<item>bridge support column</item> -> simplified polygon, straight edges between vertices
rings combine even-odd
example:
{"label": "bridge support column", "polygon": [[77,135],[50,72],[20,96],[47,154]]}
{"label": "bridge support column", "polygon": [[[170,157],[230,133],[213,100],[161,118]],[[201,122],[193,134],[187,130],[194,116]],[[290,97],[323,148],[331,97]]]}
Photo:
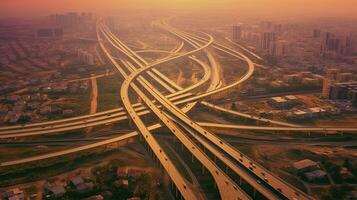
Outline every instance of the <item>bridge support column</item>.
{"label": "bridge support column", "polygon": [[178,190],[176,186],[175,187],[175,198],[177,198]]}
{"label": "bridge support column", "polygon": [[201,170],[203,176],[205,173],[205,168],[203,164],[201,166]]}
{"label": "bridge support column", "polygon": [[192,153],[191,156],[191,162],[194,163],[194,157]]}
{"label": "bridge support column", "polygon": [[254,200],[256,196],[256,189],[254,187],[253,196]]}
{"label": "bridge support column", "polygon": [[130,116],[129,119],[129,126],[130,128],[134,128],[132,119],[131,118]]}

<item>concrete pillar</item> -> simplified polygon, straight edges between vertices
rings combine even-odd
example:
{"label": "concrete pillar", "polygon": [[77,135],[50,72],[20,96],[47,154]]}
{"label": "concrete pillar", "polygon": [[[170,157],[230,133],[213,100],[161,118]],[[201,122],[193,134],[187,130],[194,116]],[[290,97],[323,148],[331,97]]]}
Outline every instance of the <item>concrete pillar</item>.
{"label": "concrete pillar", "polygon": [[133,121],[131,117],[127,117],[129,118],[129,126],[130,128],[134,128],[133,123]]}
{"label": "concrete pillar", "polygon": [[175,187],[175,198],[177,198],[178,190],[176,186]]}

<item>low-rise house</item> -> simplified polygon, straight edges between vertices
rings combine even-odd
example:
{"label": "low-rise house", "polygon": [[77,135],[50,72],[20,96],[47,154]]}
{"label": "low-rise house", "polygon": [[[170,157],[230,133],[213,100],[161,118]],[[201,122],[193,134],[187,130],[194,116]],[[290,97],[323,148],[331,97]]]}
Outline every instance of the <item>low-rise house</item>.
{"label": "low-rise house", "polygon": [[26,199],[24,197],[24,193],[21,189],[17,188],[13,188],[15,189],[11,189],[4,192],[3,195],[4,198],[10,200],[22,200]]}
{"label": "low-rise house", "polygon": [[325,115],[326,114],[326,110],[322,109],[324,108],[316,107],[311,108],[307,109],[311,112],[312,117],[316,117]]}
{"label": "low-rise house", "polygon": [[299,161],[292,164],[292,169],[295,174],[299,174],[315,170],[319,169],[319,167],[318,163],[313,161],[309,159],[306,159]]}
{"label": "low-rise house", "polygon": [[313,181],[321,180],[325,178],[327,176],[326,172],[325,172],[321,170],[313,170],[315,171],[307,172],[305,173],[305,177],[307,180],[312,182]]}
{"label": "low-rise house", "polygon": [[64,117],[69,117],[73,116],[74,112],[73,110],[69,109],[65,109],[65,111],[64,109],[62,113]]}
{"label": "low-rise house", "polygon": [[37,109],[40,107],[40,102],[29,102],[27,105],[28,108],[32,110],[36,110]]}
{"label": "low-rise house", "polygon": [[117,168],[117,176],[120,177],[127,177],[128,175],[128,168],[126,167],[121,167]]}
{"label": "low-rise house", "polygon": [[128,176],[133,177],[139,176],[143,174],[143,171],[139,169],[130,168],[128,171]]}
{"label": "low-rise house", "polygon": [[6,116],[5,119],[5,121],[12,123],[17,123],[20,119],[23,113],[18,111],[9,111]]}
{"label": "low-rise house", "polygon": [[14,102],[18,101],[22,98],[21,97],[20,95],[9,95],[11,96],[7,96],[6,99],[7,101]]}
{"label": "low-rise house", "polygon": [[130,197],[132,198],[128,198],[127,200],[141,200],[140,197]]}
{"label": "low-rise house", "polygon": [[128,187],[129,186],[129,182],[128,179],[122,179],[115,181],[115,185],[118,187]]}
{"label": "low-rise house", "polygon": [[11,109],[16,112],[21,112],[25,110],[25,105],[21,104],[17,104],[19,105],[16,105]]}
{"label": "low-rise house", "polygon": [[48,93],[52,92],[52,88],[48,86],[47,87],[43,87],[42,90],[43,92]]}
{"label": "low-rise house", "polygon": [[59,197],[63,196],[66,192],[65,188],[63,186],[59,185],[56,185],[46,188],[52,193],[54,197]]}
{"label": "low-rise house", "polygon": [[104,200],[104,197],[101,195],[95,195],[93,196],[89,197],[85,200]]}
{"label": "low-rise house", "polygon": [[6,105],[1,105],[0,103],[0,115],[5,115],[9,110],[8,106]]}
{"label": "low-rise house", "polygon": [[59,93],[66,92],[68,88],[67,84],[56,84],[52,86],[52,92]]}
{"label": "low-rise house", "polygon": [[340,172],[341,177],[344,179],[349,179],[354,177],[354,176],[351,171],[350,171],[345,167],[341,167]]}
{"label": "low-rise house", "polygon": [[47,114],[51,113],[54,114],[58,114],[62,112],[62,109],[57,106],[49,105],[41,108],[40,109],[40,114],[44,115]]}
{"label": "low-rise house", "polygon": [[77,186],[76,188],[78,192],[83,193],[88,192],[92,190],[93,190],[94,186],[94,183],[92,182],[84,182],[86,183],[82,183],[78,185]]}
{"label": "low-rise house", "polygon": [[51,106],[45,106],[41,108],[40,109],[40,114],[44,115],[47,114],[51,113]]}
{"label": "low-rise house", "polygon": [[70,179],[70,185],[71,183],[74,187],[78,187],[77,186],[84,183],[84,181],[82,177],[77,176]]}

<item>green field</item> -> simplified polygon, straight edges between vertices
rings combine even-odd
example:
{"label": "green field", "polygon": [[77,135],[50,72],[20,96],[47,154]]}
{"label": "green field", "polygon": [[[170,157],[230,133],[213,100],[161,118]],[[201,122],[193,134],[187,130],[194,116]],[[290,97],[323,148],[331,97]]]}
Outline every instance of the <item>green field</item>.
{"label": "green field", "polygon": [[120,98],[119,95],[121,83],[121,81],[118,75],[110,75],[112,76],[102,77],[98,79],[98,112],[107,110],[119,107],[120,106],[119,102]]}

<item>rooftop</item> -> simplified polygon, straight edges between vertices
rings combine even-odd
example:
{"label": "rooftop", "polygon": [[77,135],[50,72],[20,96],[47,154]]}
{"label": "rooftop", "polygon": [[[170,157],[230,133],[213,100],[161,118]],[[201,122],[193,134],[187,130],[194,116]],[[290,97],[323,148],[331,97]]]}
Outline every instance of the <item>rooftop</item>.
{"label": "rooftop", "polygon": [[298,161],[292,164],[294,165],[292,165],[296,170],[297,168],[297,170],[306,168],[314,166],[317,166],[318,165],[317,162],[313,161],[309,159],[303,159],[305,160]]}

